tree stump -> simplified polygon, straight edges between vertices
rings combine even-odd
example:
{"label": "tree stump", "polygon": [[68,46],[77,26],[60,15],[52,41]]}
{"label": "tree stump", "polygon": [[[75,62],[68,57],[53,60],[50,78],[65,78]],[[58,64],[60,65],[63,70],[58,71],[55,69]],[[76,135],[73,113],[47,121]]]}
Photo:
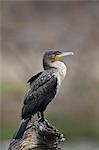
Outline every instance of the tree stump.
{"label": "tree stump", "polygon": [[8,150],[61,150],[61,148],[59,148],[59,143],[64,141],[65,139],[63,135],[63,134],[60,133],[56,128],[51,125],[52,124],[47,125],[44,123],[37,121],[35,121],[31,126],[27,127],[26,131],[24,133],[23,137],[20,139],[16,139],[18,140],[13,139],[10,144]]}

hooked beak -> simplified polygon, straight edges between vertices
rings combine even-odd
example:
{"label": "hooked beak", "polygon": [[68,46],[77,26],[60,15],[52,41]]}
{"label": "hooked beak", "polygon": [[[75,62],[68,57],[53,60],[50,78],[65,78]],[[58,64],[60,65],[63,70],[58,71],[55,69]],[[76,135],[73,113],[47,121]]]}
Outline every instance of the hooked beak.
{"label": "hooked beak", "polygon": [[55,61],[57,61],[61,59],[61,57],[70,55],[74,55],[74,53],[72,52],[64,52],[60,54],[55,56]]}
{"label": "hooked beak", "polygon": [[74,54],[73,52],[62,52],[64,53],[60,54],[60,57],[71,55],[75,55]]}

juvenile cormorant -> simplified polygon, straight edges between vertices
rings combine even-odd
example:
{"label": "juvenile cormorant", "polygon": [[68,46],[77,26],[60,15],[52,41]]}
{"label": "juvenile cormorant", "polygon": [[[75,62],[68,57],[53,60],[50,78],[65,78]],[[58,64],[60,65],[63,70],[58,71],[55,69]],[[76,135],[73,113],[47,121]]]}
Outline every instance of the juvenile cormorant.
{"label": "juvenile cormorant", "polygon": [[47,106],[52,100],[56,95],[57,94],[60,87],[62,81],[64,80],[66,73],[67,68],[64,63],[60,61],[61,57],[69,55],[73,55],[73,52],[61,52],[57,50],[55,51],[49,51],[44,54],[43,61],[43,65],[44,71],[40,72],[28,80],[28,82],[30,85],[30,87],[24,98],[24,104],[22,110],[22,115],[21,113],[22,120],[20,125],[14,137],[12,138],[16,139],[20,139],[22,137],[25,130],[29,121],[30,121],[33,114],[34,116],[37,112],[38,118],[40,118],[40,121],[45,122],[46,122],[44,118],[44,112]]}

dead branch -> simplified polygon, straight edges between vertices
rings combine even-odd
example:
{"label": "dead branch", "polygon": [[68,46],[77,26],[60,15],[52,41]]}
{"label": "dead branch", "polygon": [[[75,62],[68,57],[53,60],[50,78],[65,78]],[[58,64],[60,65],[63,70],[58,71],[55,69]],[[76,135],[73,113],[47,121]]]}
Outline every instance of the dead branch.
{"label": "dead branch", "polygon": [[59,150],[59,149],[61,150],[61,148],[59,148],[59,143],[65,140],[63,136],[64,135],[60,133],[56,128],[49,124],[49,126],[48,126],[44,123],[37,121],[36,121],[32,124],[34,125],[29,126],[26,130],[22,138],[23,139],[17,140],[13,139],[10,144],[8,150]]}

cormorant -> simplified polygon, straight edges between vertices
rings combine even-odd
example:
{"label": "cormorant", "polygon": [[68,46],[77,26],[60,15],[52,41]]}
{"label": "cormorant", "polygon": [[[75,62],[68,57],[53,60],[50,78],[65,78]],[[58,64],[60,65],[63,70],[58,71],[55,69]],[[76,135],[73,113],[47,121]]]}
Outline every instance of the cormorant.
{"label": "cormorant", "polygon": [[40,119],[40,121],[45,122],[46,122],[44,118],[44,112],[47,106],[53,99],[56,95],[57,94],[60,87],[61,83],[64,79],[66,74],[67,68],[64,63],[60,61],[61,57],[69,55],[73,55],[73,52],[62,52],[57,50],[53,51],[50,50],[45,53],[43,59],[43,65],[44,71],[40,72],[34,76],[29,79],[28,82],[30,85],[30,87],[26,94],[24,98],[24,104],[22,110],[22,115],[21,113],[22,120],[20,125],[14,137],[12,138],[16,139],[20,139],[25,131],[28,123],[31,119],[32,115],[33,115],[37,114]]}

